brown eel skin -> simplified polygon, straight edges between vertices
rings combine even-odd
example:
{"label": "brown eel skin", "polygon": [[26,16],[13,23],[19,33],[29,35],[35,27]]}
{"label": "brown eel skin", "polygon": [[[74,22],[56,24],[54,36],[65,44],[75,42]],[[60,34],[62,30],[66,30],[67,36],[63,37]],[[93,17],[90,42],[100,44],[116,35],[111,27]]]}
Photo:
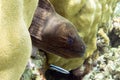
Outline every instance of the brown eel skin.
{"label": "brown eel skin", "polygon": [[82,57],[84,54],[86,49],[85,44],[81,37],[79,36],[77,31],[73,24],[72,23],[55,12],[54,8],[51,3],[47,0],[39,0],[38,6],[35,12],[33,20],[30,28],[29,29],[33,45],[37,47],[37,48],[42,50],[48,53],[52,53],[60,56],[66,58],[75,58]]}

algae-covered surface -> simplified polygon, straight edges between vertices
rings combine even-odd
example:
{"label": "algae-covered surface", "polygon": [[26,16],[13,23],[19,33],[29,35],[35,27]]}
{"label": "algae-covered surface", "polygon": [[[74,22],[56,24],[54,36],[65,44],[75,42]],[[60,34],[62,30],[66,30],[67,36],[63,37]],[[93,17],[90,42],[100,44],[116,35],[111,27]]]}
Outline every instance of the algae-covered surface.
{"label": "algae-covered surface", "polygon": [[[72,24],[76,24],[82,26],[82,25],[86,26],[91,25],[91,27],[89,27],[85,28],[90,30],[87,31],[90,32],[91,33],[88,35],[87,35],[83,33],[85,31],[81,31],[82,27],[76,27],[79,29],[81,35],[83,35],[83,38],[88,46],[88,47],[92,47],[94,45],[98,45],[93,49],[94,48],[89,48],[88,52],[87,52],[88,54],[90,50],[90,55],[95,54],[97,54],[94,52],[95,48],[98,55],[97,59],[94,60],[92,69],[88,74],[83,77],[83,80],[120,80],[120,42],[120,6],[120,2],[117,3],[117,7],[115,8],[117,0],[103,0],[103,2],[101,1],[96,0],[92,0],[91,4],[94,4],[94,5],[95,6],[91,8],[95,11],[101,11],[101,15],[96,12],[93,14],[92,12],[87,14],[89,16],[84,16],[84,14],[82,14],[85,12],[87,13],[84,9],[89,9],[88,10],[92,7],[88,7],[89,4],[88,3],[90,2],[86,2],[86,0],[84,0],[80,3],[88,5],[86,7],[77,6],[75,7],[74,5],[74,8],[78,8],[82,9],[79,11],[83,11],[83,13],[81,12],[79,12],[81,15],[77,14],[77,16],[79,15],[79,19],[77,20],[84,21],[80,24],[75,22],[75,17],[70,21],[74,23]],[[45,55],[44,56],[44,52],[38,51],[37,53],[31,56],[31,59],[30,59],[25,71],[21,78],[21,80],[45,80],[45,79],[42,73],[43,71],[41,70],[47,62],[48,61]],[[62,15],[68,19],[71,19],[73,14],[68,15],[67,12],[68,11],[69,13],[69,9],[65,12],[65,14],[63,10],[63,13],[60,12]],[[55,4],[55,0],[50,0],[57,9],[57,5],[58,6],[58,10],[60,6]],[[86,41],[89,40],[94,40],[92,39],[96,39],[96,41],[92,43],[89,43],[93,41]],[[84,19],[88,19],[88,22],[86,23],[85,23]],[[100,17],[102,18],[98,21],[97,19]],[[58,61],[57,65],[58,64],[63,64]],[[72,64],[72,61],[71,64],[68,60],[69,63],[66,65]],[[92,36],[93,34],[93,37],[88,36],[91,34]],[[99,16],[98,18],[94,18],[98,16]],[[95,9],[98,8],[99,8],[99,10]],[[63,0],[59,0],[57,1],[61,1]],[[78,9],[75,9],[74,13],[75,11]],[[94,21],[96,22],[98,23],[94,23]],[[80,64],[79,62],[78,60],[78,64]],[[96,3],[98,4],[95,5],[95,3]],[[89,23],[91,23],[92,24],[87,24]],[[94,36],[95,34],[97,36]],[[67,6],[62,6],[65,7]],[[83,9],[80,8],[85,8]],[[83,18],[86,17],[88,18]],[[91,22],[90,22],[89,21],[93,21]],[[74,60],[73,63],[74,65]],[[68,0],[64,0],[66,1]],[[78,0],[74,0],[76,1]],[[94,31],[93,29],[94,27]],[[84,30],[86,31],[88,30]],[[87,0],[88,1],[90,0]],[[58,12],[59,14],[59,11]],[[94,50],[91,50],[92,49]],[[63,67],[64,69],[64,66]]]}

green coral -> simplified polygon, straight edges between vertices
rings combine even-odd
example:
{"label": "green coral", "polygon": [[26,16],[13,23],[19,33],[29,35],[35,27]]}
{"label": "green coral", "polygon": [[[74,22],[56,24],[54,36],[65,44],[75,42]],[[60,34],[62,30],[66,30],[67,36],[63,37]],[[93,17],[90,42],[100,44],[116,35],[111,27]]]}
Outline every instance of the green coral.
{"label": "green coral", "polygon": [[102,13],[101,18],[102,18],[100,23],[99,26],[101,29],[102,27],[107,34],[108,32],[108,30],[111,26],[112,25],[111,22],[115,8],[118,1],[119,0],[100,0],[100,2],[102,6]]}
{"label": "green coral", "polygon": [[19,79],[22,74],[24,70],[28,60],[30,56],[31,50],[31,41],[30,36],[28,30],[28,28],[31,22],[33,15],[34,12],[36,8],[38,1],[39,0],[0,0],[0,33],[1,31],[0,38],[0,71],[0,80],[19,80]]}

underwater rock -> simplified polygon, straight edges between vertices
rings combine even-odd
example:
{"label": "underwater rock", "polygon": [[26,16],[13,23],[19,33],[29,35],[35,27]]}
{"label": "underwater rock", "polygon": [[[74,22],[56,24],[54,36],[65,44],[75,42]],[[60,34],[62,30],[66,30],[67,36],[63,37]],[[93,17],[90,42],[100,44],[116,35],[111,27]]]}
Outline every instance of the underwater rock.
{"label": "underwater rock", "polygon": [[110,39],[110,43],[112,47],[118,47],[120,44],[120,17],[116,17],[118,18],[114,18],[113,21],[112,26],[110,30],[108,35]]}
{"label": "underwater rock", "polygon": [[[119,74],[120,76],[120,67],[119,60],[120,62],[119,56],[120,58],[120,54],[119,50],[120,52],[120,47],[116,48],[112,48],[106,47],[109,48],[108,51],[101,55],[96,61],[100,63],[98,64],[97,62],[97,65],[93,67],[93,70],[82,79],[84,80],[89,79],[93,80],[94,79],[98,77],[96,76],[100,77],[97,75],[101,75],[103,80],[107,80],[105,79],[110,80],[119,80],[120,79]],[[102,79],[98,79],[96,80],[100,80]]]}

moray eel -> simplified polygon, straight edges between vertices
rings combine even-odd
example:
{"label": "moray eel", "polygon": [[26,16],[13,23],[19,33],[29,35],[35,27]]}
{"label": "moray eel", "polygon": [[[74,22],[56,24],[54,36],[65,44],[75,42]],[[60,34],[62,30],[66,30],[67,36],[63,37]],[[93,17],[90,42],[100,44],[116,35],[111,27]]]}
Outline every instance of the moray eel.
{"label": "moray eel", "polygon": [[99,0],[50,0],[54,7],[56,12],[63,16],[64,17],[69,20],[74,24],[77,29],[79,34],[82,38],[84,41],[86,45],[86,51],[83,57],[70,59],[65,59],[61,57],[57,56],[53,54],[47,54],[48,58],[48,62],[49,64],[53,64],[57,66],[59,66],[67,70],[75,69],[76,68],[81,66],[86,58],[90,57],[96,49],[97,48],[96,46],[96,42],[97,36],[96,36],[98,28],[98,25],[101,19],[101,3],[100,5]]}
{"label": "moray eel", "polygon": [[31,36],[34,47],[35,46],[40,49],[41,49],[46,52],[49,53],[53,53],[64,58],[75,58],[82,57],[84,55],[85,51],[86,48],[84,43],[80,36],[78,34],[76,29],[72,23],[66,19],[56,13],[53,7],[48,0],[39,0],[39,4],[34,16],[30,29],[29,29]]}

